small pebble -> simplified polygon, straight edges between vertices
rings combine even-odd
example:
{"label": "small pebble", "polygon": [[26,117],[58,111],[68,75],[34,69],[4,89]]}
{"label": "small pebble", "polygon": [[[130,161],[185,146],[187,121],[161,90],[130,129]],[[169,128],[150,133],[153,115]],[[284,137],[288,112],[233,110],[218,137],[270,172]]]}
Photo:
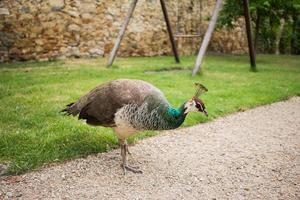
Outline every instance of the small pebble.
{"label": "small pebble", "polygon": [[15,196],[17,197],[21,197],[22,195],[22,193],[20,193]]}
{"label": "small pebble", "polygon": [[6,195],[8,198],[12,198],[13,197],[13,193],[11,192],[7,192]]}

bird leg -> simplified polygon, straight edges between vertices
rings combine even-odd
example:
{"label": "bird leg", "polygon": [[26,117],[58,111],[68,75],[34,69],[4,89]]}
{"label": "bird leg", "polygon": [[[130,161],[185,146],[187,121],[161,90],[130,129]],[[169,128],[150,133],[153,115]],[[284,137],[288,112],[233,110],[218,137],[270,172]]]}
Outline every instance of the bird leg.
{"label": "bird leg", "polygon": [[130,152],[128,147],[127,140],[125,140],[126,151],[130,156],[131,154],[131,152]]}
{"label": "bird leg", "polygon": [[128,146],[126,140],[121,140],[119,139],[120,146],[121,150],[122,162],[121,166],[122,166],[124,173],[125,176],[127,171],[127,170],[132,172],[135,173],[142,173],[142,171],[135,167],[130,166],[127,164],[127,160]]}

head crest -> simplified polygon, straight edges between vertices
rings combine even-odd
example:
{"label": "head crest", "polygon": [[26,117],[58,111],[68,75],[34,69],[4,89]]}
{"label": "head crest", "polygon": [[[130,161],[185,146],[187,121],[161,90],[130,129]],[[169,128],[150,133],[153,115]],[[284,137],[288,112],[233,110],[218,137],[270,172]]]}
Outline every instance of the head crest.
{"label": "head crest", "polygon": [[199,83],[195,83],[196,89],[196,91],[194,97],[199,98],[200,95],[208,91],[208,89],[203,85]]}

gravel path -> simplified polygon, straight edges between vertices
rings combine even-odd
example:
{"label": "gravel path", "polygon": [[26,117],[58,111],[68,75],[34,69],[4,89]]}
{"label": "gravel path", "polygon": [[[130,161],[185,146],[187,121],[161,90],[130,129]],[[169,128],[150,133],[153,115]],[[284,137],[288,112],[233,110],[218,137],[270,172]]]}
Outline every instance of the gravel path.
{"label": "gravel path", "polygon": [[128,158],[131,163],[140,166],[144,173],[140,174],[129,173],[124,176],[120,167],[120,159],[119,150],[93,155],[85,159],[78,159],[62,164],[52,166],[20,176],[1,178],[0,183],[0,198],[41,199],[300,199],[300,97],[295,97],[285,102],[281,102],[228,116],[212,122],[174,131],[167,131],[158,136],[146,139],[131,147],[132,156]]}

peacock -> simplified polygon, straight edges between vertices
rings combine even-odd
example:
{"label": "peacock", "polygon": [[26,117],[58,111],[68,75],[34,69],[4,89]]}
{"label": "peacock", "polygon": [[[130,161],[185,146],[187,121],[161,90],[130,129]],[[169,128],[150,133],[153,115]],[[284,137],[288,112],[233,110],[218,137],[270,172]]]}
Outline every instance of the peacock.
{"label": "peacock", "polygon": [[198,97],[207,90],[202,84],[196,83],[197,90],[194,96],[185,102],[178,108],[172,107],[160,90],[151,84],[141,80],[119,79],[104,83],[99,85],[83,96],[76,102],[69,104],[61,111],[68,115],[78,116],[78,119],[85,120],[88,125],[108,127],[113,129],[117,137],[121,149],[122,163],[121,165],[125,174],[126,174],[127,170],[136,173],[143,173],[140,169],[128,165],[127,160],[127,154],[130,154],[126,138],[144,130],[168,130],[178,128],[184,121],[189,112],[201,112],[208,116],[205,106],[202,100]]}

